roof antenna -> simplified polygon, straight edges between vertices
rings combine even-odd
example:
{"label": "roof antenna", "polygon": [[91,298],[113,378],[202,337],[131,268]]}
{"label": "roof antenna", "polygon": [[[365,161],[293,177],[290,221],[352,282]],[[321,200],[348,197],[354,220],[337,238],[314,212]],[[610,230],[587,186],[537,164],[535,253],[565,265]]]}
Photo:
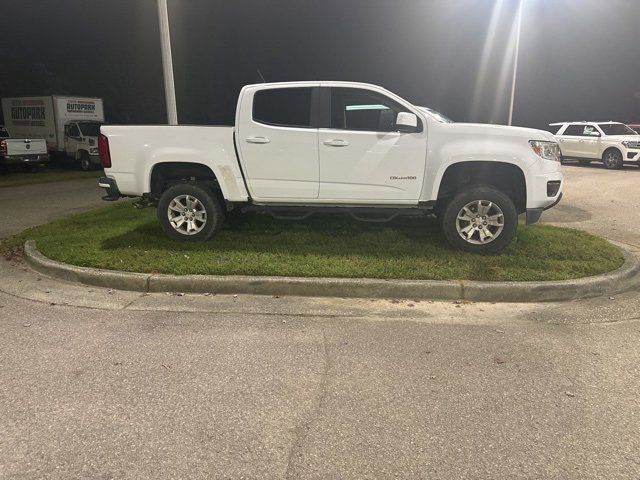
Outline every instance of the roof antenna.
{"label": "roof antenna", "polygon": [[263,83],[267,83],[264,77],[259,68],[258,67],[257,72],[259,75]]}

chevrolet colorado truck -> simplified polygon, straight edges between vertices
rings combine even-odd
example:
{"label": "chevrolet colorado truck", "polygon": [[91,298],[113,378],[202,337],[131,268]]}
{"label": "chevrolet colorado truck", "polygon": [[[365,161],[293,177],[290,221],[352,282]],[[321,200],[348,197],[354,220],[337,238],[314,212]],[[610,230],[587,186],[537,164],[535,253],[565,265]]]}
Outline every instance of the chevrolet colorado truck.
{"label": "chevrolet colorado truck", "polygon": [[431,109],[419,107],[378,86],[348,82],[287,82],[244,86],[239,96],[234,127],[196,126],[102,126],[98,142],[105,175],[98,184],[107,191],[104,200],[112,201],[122,197],[143,197],[143,203],[157,207],[157,216],[166,234],[178,241],[206,241],[220,230],[229,211],[261,211],[279,218],[302,219],[314,213],[345,213],[359,220],[384,221],[400,216],[438,216],[448,242],[462,250],[486,254],[499,253],[510,244],[516,232],[519,214],[524,214],[529,225],[538,221],[543,211],[560,201],[563,182],[560,148],[551,134],[543,131],[502,126],[454,123]]}

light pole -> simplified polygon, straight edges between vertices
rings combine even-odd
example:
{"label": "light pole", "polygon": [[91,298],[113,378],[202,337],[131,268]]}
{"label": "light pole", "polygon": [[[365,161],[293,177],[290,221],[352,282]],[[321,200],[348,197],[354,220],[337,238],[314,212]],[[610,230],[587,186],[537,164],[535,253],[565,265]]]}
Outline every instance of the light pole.
{"label": "light pole", "polygon": [[522,22],[522,17],[524,2],[524,0],[520,0],[518,9],[517,18],[516,35],[515,54],[513,71],[511,91],[508,125],[512,126],[515,98],[515,94],[517,75],[519,55],[520,42]]}
{"label": "light pole", "polygon": [[178,125],[173,68],[168,15],[167,4],[167,0],[158,0],[158,12],[160,32],[163,72],[164,80],[165,96],[167,112],[167,121],[169,125]]}

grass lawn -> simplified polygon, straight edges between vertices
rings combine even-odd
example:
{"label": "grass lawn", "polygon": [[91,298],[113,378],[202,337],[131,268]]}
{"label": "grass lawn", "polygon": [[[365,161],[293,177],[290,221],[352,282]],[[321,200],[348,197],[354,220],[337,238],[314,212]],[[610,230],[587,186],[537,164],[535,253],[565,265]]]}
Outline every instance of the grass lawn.
{"label": "grass lawn", "polygon": [[155,209],[136,210],[127,202],[114,206],[78,215],[27,231],[4,242],[2,249],[7,250],[19,245],[27,238],[35,239],[41,252],[51,258],[76,265],[141,272],[189,274],[225,274],[423,279],[456,279],[524,281],[539,280],[561,280],[598,274],[616,269],[623,264],[623,257],[617,249],[604,240],[580,231],[547,226],[520,226],[517,240],[501,256],[479,256],[455,251],[448,246],[435,220],[403,219],[386,224],[359,223],[349,218],[319,216],[300,222],[275,220],[265,215],[241,215],[231,219],[228,226],[215,238],[204,244],[178,244],[164,235],[155,216]]}
{"label": "grass lawn", "polygon": [[0,171],[0,188],[52,182],[67,180],[87,178],[97,178],[102,174],[102,170],[96,170],[85,172],[77,168],[46,167],[33,173],[19,170]]}

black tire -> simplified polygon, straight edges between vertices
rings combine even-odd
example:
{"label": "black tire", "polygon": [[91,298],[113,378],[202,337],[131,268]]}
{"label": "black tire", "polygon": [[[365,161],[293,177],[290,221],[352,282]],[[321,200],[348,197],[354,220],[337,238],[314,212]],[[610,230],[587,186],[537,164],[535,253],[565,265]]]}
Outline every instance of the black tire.
{"label": "black tire", "polygon": [[621,169],[623,165],[623,160],[622,153],[618,150],[614,148],[610,148],[604,152],[602,160],[605,168],[610,169]]}
{"label": "black tire", "polygon": [[[203,242],[208,240],[214,236],[222,227],[224,223],[225,215],[221,202],[217,196],[212,192],[197,184],[184,182],[174,185],[164,191],[159,200],[157,208],[157,212],[158,218],[165,233],[170,237],[175,240],[183,242]],[[169,209],[171,204],[175,209],[176,203],[172,204],[175,199],[186,196],[194,198],[201,204],[197,207],[206,213],[203,224],[200,230],[194,233],[189,234],[181,228],[174,227],[174,224],[180,222],[178,220],[172,223],[169,217]],[[200,227],[201,221],[194,217],[192,223]],[[185,204],[180,201],[180,205]]]}
{"label": "black tire", "polygon": [[80,168],[84,171],[90,171],[94,168],[90,160],[89,154],[85,151],[82,151],[80,155]]}
{"label": "black tire", "polygon": [[[478,186],[459,193],[452,198],[445,207],[442,217],[442,227],[445,236],[452,246],[463,251],[479,254],[497,254],[502,252],[512,241],[516,234],[518,222],[518,214],[512,200],[502,192],[490,186]],[[482,207],[490,209],[486,216],[480,216],[479,221],[483,222],[486,227],[479,223],[477,229],[472,222],[460,219],[462,230],[469,228],[471,232],[469,239],[465,239],[458,230],[458,216],[463,211],[463,207],[468,207],[472,203],[476,204],[481,201]],[[502,220],[496,219],[495,222],[502,222],[502,228],[495,225],[487,225],[487,217],[492,218],[501,213]],[[489,231],[495,238],[484,243],[474,243],[482,241],[480,235],[480,228],[485,239],[489,236],[483,233]],[[476,208],[476,212],[471,205],[471,211],[474,216],[482,213]]]}

